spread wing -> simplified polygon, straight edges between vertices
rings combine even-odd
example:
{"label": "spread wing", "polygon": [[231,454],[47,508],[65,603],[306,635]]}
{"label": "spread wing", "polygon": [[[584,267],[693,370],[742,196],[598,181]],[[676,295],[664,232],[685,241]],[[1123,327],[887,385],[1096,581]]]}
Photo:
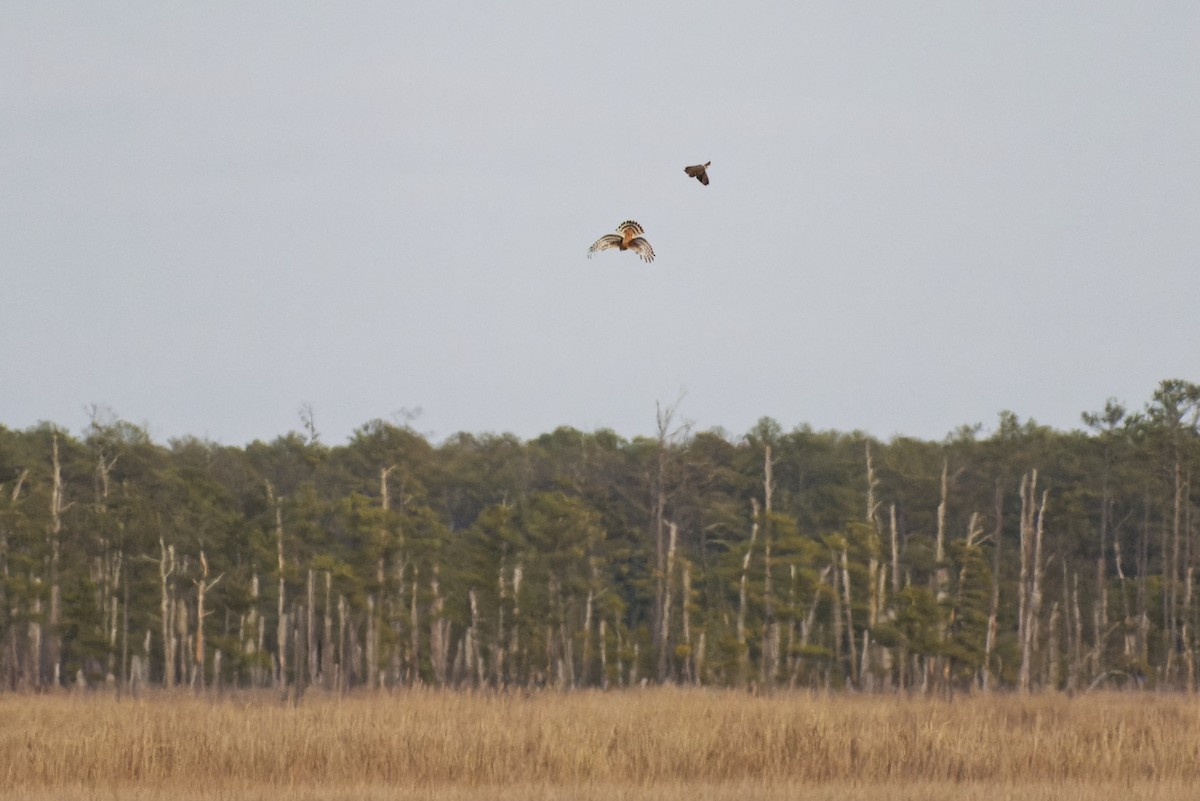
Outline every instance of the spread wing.
{"label": "spread wing", "polygon": [[696,178],[704,185],[708,185],[709,181],[706,171],[706,168],[711,162],[707,164],[690,166],[685,167],[685,171],[688,176]]}
{"label": "spread wing", "polygon": [[596,241],[589,249],[587,253],[589,259],[596,252],[620,246],[624,238],[617,234],[607,234]]}
{"label": "spread wing", "polygon": [[639,255],[643,261],[649,263],[653,261],[655,255],[653,249],[648,241],[642,237],[636,237],[629,242],[628,247]]}

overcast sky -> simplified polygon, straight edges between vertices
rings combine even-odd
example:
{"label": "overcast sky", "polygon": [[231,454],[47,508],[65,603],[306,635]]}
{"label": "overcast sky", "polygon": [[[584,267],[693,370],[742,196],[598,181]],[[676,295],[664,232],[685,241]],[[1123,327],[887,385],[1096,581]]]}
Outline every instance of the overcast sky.
{"label": "overcast sky", "polygon": [[[21,429],[46,419],[80,432],[94,403],[147,428],[157,441],[188,434],[237,445],[300,429],[299,408],[308,403],[324,441],[334,445],[370,419],[405,420],[437,441],[460,430],[535,436],[560,426],[652,434],[656,403],[675,404],[682,419],[740,436],[766,415],[784,425],[939,439],[964,423],[993,428],[1001,409],[1067,430],[1111,396],[1140,408],[1162,378],[1200,379],[1200,3],[1187,2],[560,2],[220,3],[6,3],[0,33],[0,425]],[[640,221],[658,256],[652,265],[615,249],[585,258],[590,244],[626,218]],[[682,167],[710,159],[710,187],[686,177]]]}

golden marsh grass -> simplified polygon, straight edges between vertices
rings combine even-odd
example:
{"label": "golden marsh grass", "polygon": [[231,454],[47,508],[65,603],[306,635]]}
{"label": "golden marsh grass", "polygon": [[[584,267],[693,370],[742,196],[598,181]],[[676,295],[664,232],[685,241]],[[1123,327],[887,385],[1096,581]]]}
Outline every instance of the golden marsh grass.
{"label": "golden marsh grass", "polygon": [[522,695],[416,692],[331,698],[311,696],[295,707],[266,696],[227,696],[216,700],[166,695],[119,702],[109,697],[0,697],[0,798],[45,799],[313,799],[466,801],[470,799],[640,801],[644,799],[708,801],[763,799],[843,799],[847,801],[1004,799],[1088,801],[1200,799],[1200,699],[1186,695],[1102,694],[1083,697],[976,696],[946,701],[900,697],[788,694],[756,698],[732,691],[662,690]]}

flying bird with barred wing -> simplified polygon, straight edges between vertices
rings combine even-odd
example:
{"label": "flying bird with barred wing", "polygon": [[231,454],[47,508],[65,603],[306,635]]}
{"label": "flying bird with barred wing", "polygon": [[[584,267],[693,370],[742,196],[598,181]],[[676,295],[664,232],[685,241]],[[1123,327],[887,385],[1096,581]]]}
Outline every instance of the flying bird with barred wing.
{"label": "flying bird with barred wing", "polygon": [[648,263],[652,262],[655,254],[649,242],[642,235],[645,231],[637,221],[627,220],[617,226],[617,233],[604,235],[594,243],[587,252],[588,258],[598,251],[614,248],[621,250],[632,250],[644,261]]}
{"label": "flying bird with barred wing", "polygon": [[700,181],[700,183],[706,186],[710,183],[706,171],[707,167],[711,165],[711,160],[701,165],[689,166],[684,168],[686,173],[689,177],[693,177]]}

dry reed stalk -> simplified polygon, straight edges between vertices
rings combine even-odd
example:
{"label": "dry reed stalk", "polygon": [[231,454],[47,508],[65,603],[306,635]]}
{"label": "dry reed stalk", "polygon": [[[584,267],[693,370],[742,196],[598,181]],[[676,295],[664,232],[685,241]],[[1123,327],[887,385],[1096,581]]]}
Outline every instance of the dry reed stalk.
{"label": "dry reed stalk", "polygon": [[1176,783],[1138,783],[1127,785],[1100,785],[1089,783],[1052,784],[1038,783],[1002,786],[927,782],[908,784],[787,784],[765,785],[753,781],[720,785],[675,784],[644,787],[613,785],[570,787],[525,784],[475,788],[452,787],[418,788],[364,784],[281,787],[233,785],[226,783],[190,788],[134,787],[120,789],[79,787],[62,790],[12,793],[0,788],[0,798],[27,801],[90,801],[99,798],[127,801],[752,801],[848,801],[1195,801],[1196,786]]}
{"label": "dry reed stalk", "polygon": [[[768,798],[821,797],[859,799],[970,799],[969,787],[987,797],[1037,801],[1037,786],[1058,788],[1055,797],[1092,800],[1200,798],[1200,702],[1192,696],[1135,695],[967,697],[950,702],[893,697],[784,694],[759,699],[731,691],[660,689],[619,693],[474,694],[425,691],[332,698],[310,693],[299,707],[242,694],[215,700],[160,695],[138,702],[94,698],[0,696],[0,798],[137,798],[136,789],[156,788],[166,798],[337,798],[357,787],[356,801],[378,798],[530,798],[679,799]],[[959,788],[954,795],[908,794],[916,788]]]}

